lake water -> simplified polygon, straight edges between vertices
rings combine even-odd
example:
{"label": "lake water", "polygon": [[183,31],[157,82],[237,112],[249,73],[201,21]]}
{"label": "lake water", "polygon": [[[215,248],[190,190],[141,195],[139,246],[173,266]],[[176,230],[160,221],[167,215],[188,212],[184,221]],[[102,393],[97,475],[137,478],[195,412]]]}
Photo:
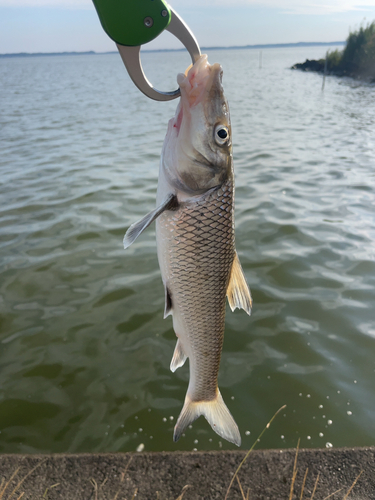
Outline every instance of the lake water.
{"label": "lake water", "polygon": [[[160,155],[167,124],[178,102],[152,103],[133,86],[117,54],[103,55],[0,59],[0,453],[130,451],[143,444],[146,451],[235,448],[218,437],[201,417],[177,444],[172,441],[173,427],[182,406],[188,382],[188,364],[173,374],[168,369],[176,341],[170,318],[163,320],[164,294],[157,261],[154,225],[125,252],[121,241],[128,226],[154,208]],[[240,428],[244,449],[249,448],[277,409],[287,404],[258,444],[260,448],[295,447],[299,438],[301,447],[375,446],[375,87],[348,79],[328,77],[322,93],[322,75],[292,71],[288,67],[307,58],[323,57],[328,47],[263,49],[261,69],[258,50],[209,51],[209,61],[223,64],[224,86],[231,109],[236,180],[236,237],[238,253],[253,294],[254,306],[250,319],[243,311],[228,312],[219,381],[221,392]],[[143,58],[147,75],[159,88],[174,89],[177,72],[184,71],[190,60],[186,53],[144,53]]]}

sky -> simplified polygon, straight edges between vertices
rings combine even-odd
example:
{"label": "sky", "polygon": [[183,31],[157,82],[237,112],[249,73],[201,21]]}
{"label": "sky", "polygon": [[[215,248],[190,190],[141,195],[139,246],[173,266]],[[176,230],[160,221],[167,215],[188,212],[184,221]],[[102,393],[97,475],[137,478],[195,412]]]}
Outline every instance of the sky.
{"label": "sky", "polygon": [[[309,42],[321,42],[344,41],[347,37],[350,29],[356,29],[361,25],[375,20],[375,0],[170,0],[170,4],[191,28],[201,46],[219,46]],[[104,33],[91,0],[0,0],[0,53],[39,52],[88,51],[104,52],[115,50],[114,42]],[[153,49],[166,48],[177,48],[181,46],[173,36],[165,33],[143,48]]]}

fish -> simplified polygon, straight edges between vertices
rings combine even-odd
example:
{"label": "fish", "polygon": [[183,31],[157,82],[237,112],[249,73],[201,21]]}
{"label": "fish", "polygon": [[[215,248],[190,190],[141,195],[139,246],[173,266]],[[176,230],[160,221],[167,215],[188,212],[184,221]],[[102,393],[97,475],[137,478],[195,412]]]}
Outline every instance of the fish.
{"label": "fish", "polygon": [[226,303],[226,296],[232,311],[240,307],[250,316],[252,305],[252,297],[235,248],[234,219],[234,178],[232,144],[232,133],[228,103],[225,97],[222,82],[223,71],[220,63],[210,64],[206,55],[202,55],[184,74],[178,74],[177,80],[182,94],[175,114],[169,121],[160,161],[156,208],[140,220],[130,226],[124,237],[124,248],[128,248],[152,222],[156,221],[157,254],[165,292],[164,319],[171,314],[177,341],[170,366],[172,373],[182,366],[188,357],[190,377],[184,404],[174,429],[173,440],[177,441],[189,425],[203,414],[216,434],[240,447],[241,438],[238,426],[222,398],[217,382],[224,336]]}

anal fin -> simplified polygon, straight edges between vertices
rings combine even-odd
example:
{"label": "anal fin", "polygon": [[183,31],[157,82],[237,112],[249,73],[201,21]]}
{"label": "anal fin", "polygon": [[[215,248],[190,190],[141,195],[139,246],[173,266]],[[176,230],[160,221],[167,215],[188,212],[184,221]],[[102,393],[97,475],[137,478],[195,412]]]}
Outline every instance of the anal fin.
{"label": "anal fin", "polygon": [[177,196],[171,193],[162,204],[154,210],[150,212],[140,220],[129,227],[125,235],[123,240],[124,248],[128,248],[147,227],[160,215],[166,210],[175,210],[178,205]]}
{"label": "anal fin", "polygon": [[187,358],[187,357],[183,350],[182,345],[180,340],[178,338],[170,366],[170,371],[175,372],[177,368],[182,367],[185,362]]}
{"label": "anal fin", "polygon": [[237,308],[242,308],[247,314],[251,314],[252,303],[252,299],[249,287],[248,286],[236,251],[232,267],[230,279],[229,284],[227,289],[227,293],[228,301],[232,311],[233,311]]}

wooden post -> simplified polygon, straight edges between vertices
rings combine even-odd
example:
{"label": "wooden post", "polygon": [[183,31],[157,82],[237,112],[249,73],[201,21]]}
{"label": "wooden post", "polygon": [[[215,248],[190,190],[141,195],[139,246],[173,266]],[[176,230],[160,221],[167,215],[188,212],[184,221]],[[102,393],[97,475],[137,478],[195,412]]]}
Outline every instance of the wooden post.
{"label": "wooden post", "polygon": [[325,80],[327,71],[327,62],[328,58],[329,50],[327,50],[326,55],[324,69],[323,81],[322,86],[322,91],[324,91],[325,84]]}

